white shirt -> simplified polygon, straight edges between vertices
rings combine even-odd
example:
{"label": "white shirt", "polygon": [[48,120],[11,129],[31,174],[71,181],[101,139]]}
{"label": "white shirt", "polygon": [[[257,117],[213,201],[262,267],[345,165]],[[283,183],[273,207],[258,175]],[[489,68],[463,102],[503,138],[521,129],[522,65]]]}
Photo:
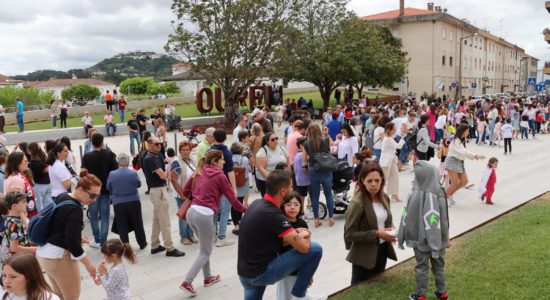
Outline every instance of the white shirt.
{"label": "white shirt", "polygon": [[357,138],[355,136],[351,136],[353,137],[345,138],[339,143],[338,148],[338,158],[341,159],[346,159],[350,167],[353,167],[353,155],[358,152],[359,146]]}
{"label": "white shirt", "polygon": [[513,136],[513,126],[510,124],[504,124],[501,129],[503,134],[503,138],[512,138]]}
{"label": "white shirt", "polygon": [[381,156],[379,159],[379,163],[381,167],[386,167],[390,166],[393,162],[397,160],[396,151],[397,149],[401,149],[405,143],[405,139],[400,139],[399,143],[396,142],[394,137],[385,136],[382,142],[381,151]]}
{"label": "white shirt", "polygon": [[440,115],[437,119],[436,123],[435,124],[435,128],[438,129],[444,129],[444,127],[447,121],[447,116],[445,115]]}
{"label": "white shirt", "polygon": [[400,117],[392,120],[391,122],[395,124],[396,134],[398,136],[402,136],[401,133],[401,129],[403,121],[404,123],[405,118],[404,117]]}
{"label": "white shirt", "polygon": [[232,139],[233,139],[233,143],[239,143],[238,134],[241,131],[246,131],[246,128],[240,126],[240,124],[239,123],[235,129],[234,128]]}
{"label": "white shirt", "polygon": [[[28,299],[26,295],[24,296],[18,296],[13,293],[9,293],[7,298],[5,299],[14,300],[26,300]],[[46,299],[49,300],[60,300],[60,298],[55,294],[51,294],[48,292],[46,292]],[[3,296],[5,292],[1,286],[0,287],[0,298],[3,297]]]}
{"label": "white shirt", "polygon": [[63,182],[72,178],[71,174],[63,162],[57,159],[54,164],[49,167],[48,174],[50,179],[51,189],[51,197],[55,197],[67,191],[63,185]]}
{"label": "white shirt", "polygon": [[[388,216],[388,214],[382,203],[378,202],[373,202],[373,207],[377,220],[378,229],[380,230],[384,230],[385,228],[385,223]],[[386,242],[382,239],[380,239],[380,244]]]}
{"label": "white shirt", "polygon": [[105,115],[104,118],[105,124],[112,124],[113,122],[113,118],[112,114],[110,115]]}
{"label": "white shirt", "polygon": [[81,120],[84,125],[92,125],[92,121],[93,121],[91,116],[83,116]]}
{"label": "white shirt", "polygon": [[382,145],[382,135],[384,132],[384,128],[383,128],[379,126],[374,130],[373,139],[373,149],[381,149]]}

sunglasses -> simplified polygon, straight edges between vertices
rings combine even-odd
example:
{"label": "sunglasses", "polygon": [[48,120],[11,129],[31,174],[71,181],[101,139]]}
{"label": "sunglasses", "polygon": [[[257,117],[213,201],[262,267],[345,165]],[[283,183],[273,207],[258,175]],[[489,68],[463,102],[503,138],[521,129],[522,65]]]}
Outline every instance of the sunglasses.
{"label": "sunglasses", "polygon": [[151,143],[154,145],[159,147],[162,146],[162,143],[158,142],[159,143]]}
{"label": "sunglasses", "polygon": [[278,141],[278,137],[274,137],[276,138],[270,138],[270,141]]}
{"label": "sunglasses", "polygon": [[87,191],[86,192],[91,200],[95,199],[100,195],[93,193],[91,193]]}

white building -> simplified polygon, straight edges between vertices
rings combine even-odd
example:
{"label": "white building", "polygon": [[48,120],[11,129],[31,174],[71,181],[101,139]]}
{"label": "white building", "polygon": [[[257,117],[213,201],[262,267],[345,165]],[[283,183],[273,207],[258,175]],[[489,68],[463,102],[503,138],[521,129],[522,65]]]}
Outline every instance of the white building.
{"label": "white building", "polygon": [[107,82],[95,79],[53,79],[43,82],[28,82],[24,85],[27,87],[32,87],[36,88],[41,91],[46,92],[52,91],[53,96],[60,99],[62,91],[66,88],[70,87],[76,84],[86,84],[95,87],[99,89],[102,95],[106,93],[107,90],[112,91],[116,89],[116,85],[112,83]]}

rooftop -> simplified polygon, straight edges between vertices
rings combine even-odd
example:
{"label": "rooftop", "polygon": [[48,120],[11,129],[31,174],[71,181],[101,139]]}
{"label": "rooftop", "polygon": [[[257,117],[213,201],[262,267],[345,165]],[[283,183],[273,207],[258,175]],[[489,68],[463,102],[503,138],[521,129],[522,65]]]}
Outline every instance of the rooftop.
{"label": "rooftop", "polygon": [[[399,17],[400,11],[399,9],[395,10],[380,13],[362,17],[362,19],[369,20],[391,19]],[[408,7],[404,9],[404,16],[413,16],[422,15],[437,14],[440,12],[436,11],[428,10]]]}
{"label": "rooftop", "polygon": [[42,81],[26,82],[24,86],[41,88],[50,87],[64,87],[71,86],[77,84],[87,84],[92,86],[96,86],[115,85],[115,84],[95,79],[51,79],[47,81]]}
{"label": "rooftop", "polygon": [[0,84],[5,84],[10,82],[14,82],[15,80],[7,76],[0,74]]}

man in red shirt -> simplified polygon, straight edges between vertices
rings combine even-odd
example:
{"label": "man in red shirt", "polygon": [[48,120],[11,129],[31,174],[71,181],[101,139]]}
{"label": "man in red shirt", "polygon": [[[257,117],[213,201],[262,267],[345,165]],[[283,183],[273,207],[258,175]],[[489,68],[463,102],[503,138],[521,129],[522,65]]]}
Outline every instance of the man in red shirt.
{"label": "man in red shirt", "polygon": [[127,101],[126,101],[124,96],[122,95],[118,100],[118,108],[120,120],[121,123],[124,123],[124,119],[125,115],[124,116],[125,110],[125,106],[127,105]]}

